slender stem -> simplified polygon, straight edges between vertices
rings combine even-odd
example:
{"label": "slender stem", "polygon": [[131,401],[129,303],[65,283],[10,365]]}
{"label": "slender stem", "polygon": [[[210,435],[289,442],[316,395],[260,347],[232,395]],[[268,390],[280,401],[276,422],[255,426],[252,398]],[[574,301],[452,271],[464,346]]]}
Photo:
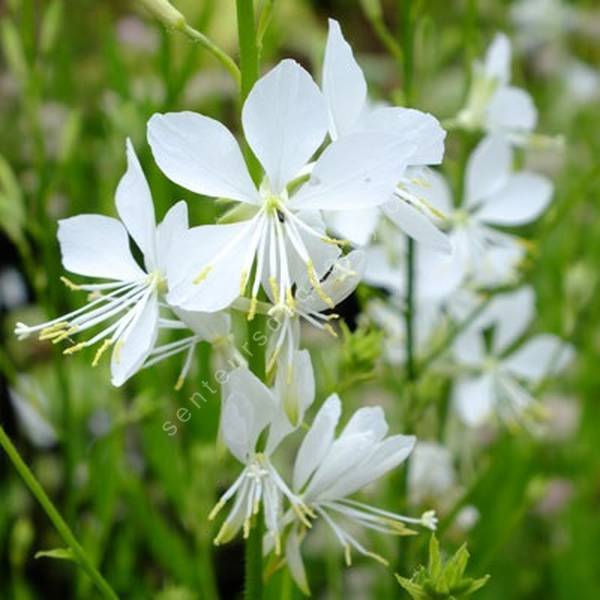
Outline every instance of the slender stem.
{"label": "slender stem", "polygon": [[239,68],[234,61],[228,54],[215,44],[205,35],[190,26],[189,24],[185,23],[179,30],[195,42],[199,43],[204,48],[210,52],[225,68],[231,75],[239,87],[241,84],[241,76]]}
{"label": "slender stem", "polygon": [[246,541],[245,552],[245,583],[244,596],[245,600],[260,600],[263,595],[263,565],[262,548],[264,529],[262,510],[256,516],[255,522]]}
{"label": "slender stem", "polygon": [[[253,0],[236,0],[241,77],[240,100],[242,105],[259,76],[259,58]],[[244,597],[248,600],[260,600],[263,595],[263,565],[262,542],[264,525],[262,510],[257,515],[246,542],[245,555],[245,588]],[[262,381],[265,377],[265,352],[264,317],[258,315],[248,323],[248,344],[250,352],[249,365],[252,370]],[[246,145],[245,154],[249,170],[255,182],[259,180],[261,173],[260,165],[250,149]]]}
{"label": "slender stem", "polygon": [[[415,360],[414,326],[416,314],[415,295],[416,278],[415,265],[415,244],[412,238],[407,238],[406,269],[405,325],[406,333],[406,376],[409,381],[414,381],[417,376]],[[411,105],[413,101],[413,8],[411,0],[401,0],[401,25],[402,41],[404,93],[407,106]]]}
{"label": "slender stem", "polygon": [[6,434],[4,430],[0,425],[0,444],[32,493],[36,498],[54,525],[60,535],[71,551],[76,561],[88,575],[103,596],[112,600],[118,599],[117,595],[96,568],[82,547],[78,542],[71,530],[45,492],[33,473],[22,459],[18,451]]}

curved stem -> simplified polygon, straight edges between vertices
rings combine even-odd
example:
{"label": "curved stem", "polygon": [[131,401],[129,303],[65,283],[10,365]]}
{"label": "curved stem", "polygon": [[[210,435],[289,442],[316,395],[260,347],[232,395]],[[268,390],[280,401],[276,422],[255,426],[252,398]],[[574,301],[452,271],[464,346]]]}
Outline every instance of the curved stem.
{"label": "curved stem", "polygon": [[239,87],[241,84],[241,77],[240,70],[233,59],[224,51],[214,43],[205,35],[191,27],[189,24],[185,23],[179,30],[192,40],[198,43],[212,54],[225,68],[231,75]]}
{"label": "curved stem", "polygon": [[71,551],[75,560],[87,574],[105,598],[113,600],[118,600],[118,596],[96,568],[64,520],[47,495],[33,473],[22,459],[18,451],[0,425],[0,444],[32,493],[36,498]]}

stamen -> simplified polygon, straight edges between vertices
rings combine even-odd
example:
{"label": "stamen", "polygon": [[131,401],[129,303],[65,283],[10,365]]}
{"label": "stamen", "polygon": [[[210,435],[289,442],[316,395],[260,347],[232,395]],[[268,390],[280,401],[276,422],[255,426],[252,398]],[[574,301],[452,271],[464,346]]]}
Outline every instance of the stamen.
{"label": "stamen", "polygon": [[309,280],[312,286],[315,290],[320,299],[330,308],[334,308],[335,304],[331,298],[325,293],[317,276],[312,260],[309,260],[306,264]]}
{"label": "stamen", "polygon": [[207,265],[209,266],[204,267],[193,281],[192,284],[197,285],[204,281],[208,276],[213,268],[212,265]]}
{"label": "stamen", "polygon": [[78,291],[82,289],[80,285],[76,284],[66,277],[61,275],[60,279],[64,285],[68,288],[73,291]]}
{"label": "stamen", "polygon": [[106,339],[103,343],[99,348],[96,353],[92,362],[92,367],[96,367],[98,364],[100,359],[104,353],[112,344],[113,343],[111,339]]}

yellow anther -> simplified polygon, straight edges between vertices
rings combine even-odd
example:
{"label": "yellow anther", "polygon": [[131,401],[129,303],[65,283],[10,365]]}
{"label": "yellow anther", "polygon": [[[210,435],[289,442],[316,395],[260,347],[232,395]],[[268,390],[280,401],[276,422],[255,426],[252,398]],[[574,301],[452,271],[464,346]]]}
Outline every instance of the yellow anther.
{"label": "yellow anther", "polygon": [[324,330],[328,332],[329,334],[335,338],[338,338],[338,334],[336,332],[330,324],[327,323],[323,325]]}
{"label": "yellow anther", "polygon": [[251,299],[249,310],[247,316],[247,320],[251,322],[254,318],[256,314],[257,304],[258,304],[257,297],[253,296]]}
{"label": "yellow anther", "polygon": [[244,270],[241,275],[240,286],[240,296],[243,296],[248,282],[248,271]]}
{"label": "yellow anther", "polygon": [[208,519],[209,521],[213,520],[223,507],[226,504],[221,500],[219,500],[208,515]]}
{"label": "yellow anther", "polygon": [[100,359],[106,350],[111,346],[112,342],[112,340],[108,339],[103,342],[103,343],[98,349],[96,353],[92,362],[92,367],[96,367],[98,364]]}
{"label": "yellow anther", "polygon": [[276,302],[278,300],[280,291],[277,282],[273,276],[270,276],[268,280],[271,288],[271,291]]}
{"label": "yellow anther", "polygon": [[328,236],[324,236],[321,238],[323,242],[333,245],[336,245],[341,247],[345,247],[349,245],[350,244],[348,240],[346,240],[335,238]]}
{"label": "yellow anther", "polygon": [[296,308],[296,303],[295,299],[292,294],[291,288],[289,286],[286,290],[286,303],[289,309],[293,312],[295,312]]}
{"label": "yellow anther", "polygon": [[344,549],[344,555],[346,564],[349,568],[352,565],[351,550],[350,546],[345,544]]}
{"label": "yellow anther", "polygon": [[118,364],[120,363],[120,358],[121,350],[123,345],[123,341],[119,340],[115,346],[113,353],[114,359],[115,359],[115,363]]}
{"label": "yellow anther", "polygon": [[72,354],[82,349],[86,346],[85,342],[82,342],[75,345],[71,346],[63,351],[63,354],[68,355]]}
{"label": "yellow anther", "polygon": [[50,339],[53,337],[52,342],[54,345],[74,334],[78,331],[78,326],[74,326],[64,331],[55,333],[53,336],[48,336],[48,338],[43,339]]}
{"label": "yellow anther", "polygon": [[197,277],[193,280],[193,284],[197,285],[199,284],[207,278],[210,273],[212,269],[212,265],[208,265],[201,270]]}
{"label": "yellow anther", "polygon": [[39,339],[42,340],[50,339],[69,326],[69,322],[60,322],[50,326],[42,329],[39,335]]}
{"label": "yellow anther", "polygon": [[81,286],[80,286],[76,284],[66,277],[61,275],[60,279],[64,285],[68,288],[73,291],[76,291],[81,290]]}
{"label": "yellow anther", "polygon": [[180,391],[183,386],[185,379],[185,377],[183,376],[179,376],[174,386],[174,390],[176,391]]}
{"label": "yellow anther", "polygon": [[251,522],[249,517],[244,521],[243,528],[243,538],[248,540],[250,531],[251,526]]}
{"label": "yellow anther", "polygon": [[319,280],[316,273],[313,262],[310,259],[306,264],[307,272],[309,280],[312,286],[321,300],[328,306],[331,308],[334,308],[335,304],[331,298],[327,295],[323,289]]}
{"label": "yellow anther", "polygon": [[275,546],[274,550],[276,555],[279,556],[281,553],[281,540],[279,534],[277,534],[279,533],[275,534]]}
{"label": "yellow anther", "polygon": [[373,552],[368,552],[367,555],[376,560],[386,567],[389,566],[389,562],[383,557],[380,555]]}

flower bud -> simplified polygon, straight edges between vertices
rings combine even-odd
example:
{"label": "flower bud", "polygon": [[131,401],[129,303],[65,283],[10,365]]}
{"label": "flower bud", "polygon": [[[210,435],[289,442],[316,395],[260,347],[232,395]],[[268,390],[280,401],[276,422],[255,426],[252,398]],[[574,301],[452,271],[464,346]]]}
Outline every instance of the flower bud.
{"label": "flower bud", "polygon": [[180,29],[184,27],[186,23],[185,17],[174,7],[166,0],[139,0],[142,5],[156,18],[164,24],[167,28],[174,29]]}

